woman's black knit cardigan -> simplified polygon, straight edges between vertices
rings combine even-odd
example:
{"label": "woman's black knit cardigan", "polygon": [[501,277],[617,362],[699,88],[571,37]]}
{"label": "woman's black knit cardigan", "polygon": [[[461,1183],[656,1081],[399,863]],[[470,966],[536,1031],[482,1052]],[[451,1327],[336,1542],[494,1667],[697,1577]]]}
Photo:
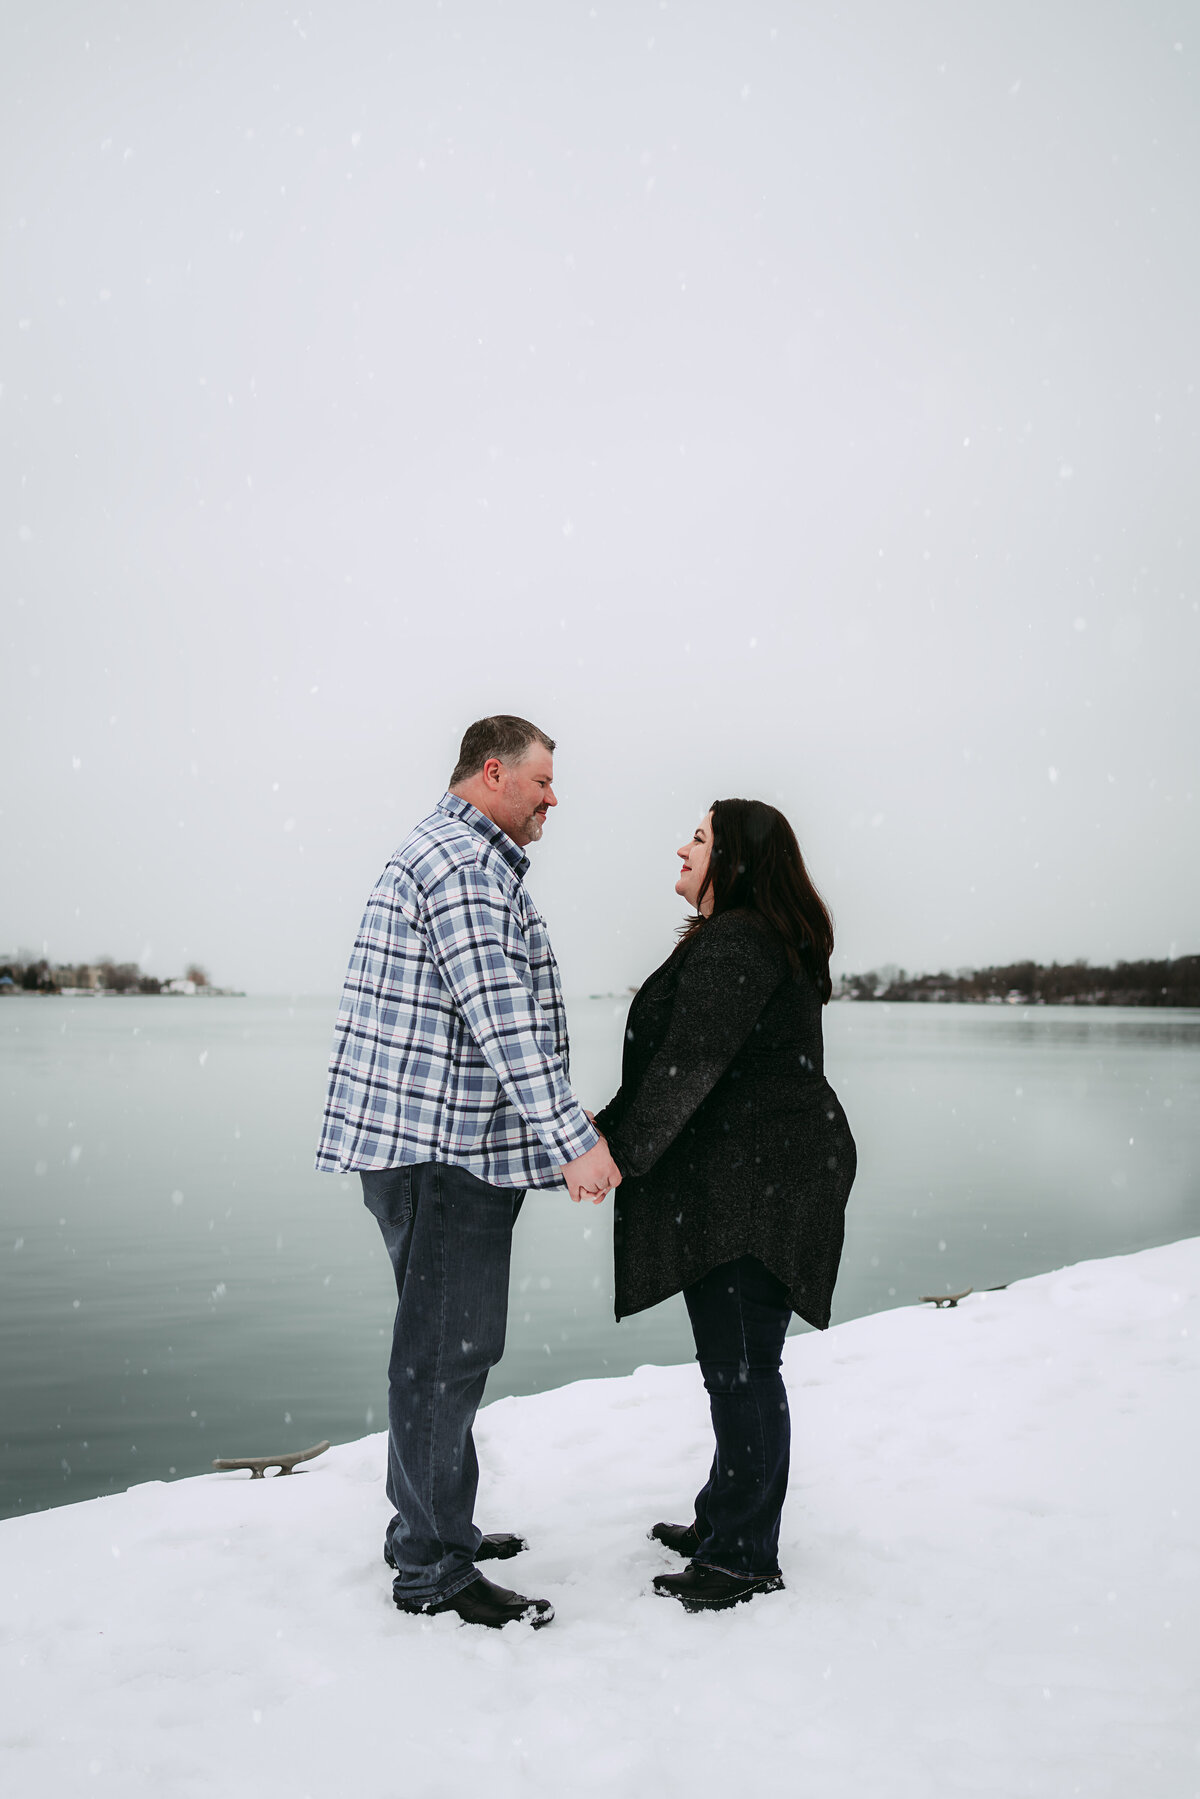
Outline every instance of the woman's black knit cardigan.
{"label": "woman's black knit cardigan", "polygon": [[845,1207],[856,1169],[856,1150],[842,1107],[824,1077],[820,995],[809,972],[792,973],[779,935],[755,911],[735,910],[715,916],[681,944],[636,994],[628,1016],[620,1090],[596,1117],[624,1179],[615,1194],[616,1317],[653,1306],[726,1261],[753,1254],[787,1286],[793,1310],[818,1329],[827,1327],[843,1240]]}

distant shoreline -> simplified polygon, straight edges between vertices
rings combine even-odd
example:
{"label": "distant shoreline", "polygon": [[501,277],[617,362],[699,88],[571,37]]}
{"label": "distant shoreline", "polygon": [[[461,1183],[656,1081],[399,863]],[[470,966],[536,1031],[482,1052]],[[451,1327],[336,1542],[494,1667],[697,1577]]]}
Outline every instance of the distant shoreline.
{"label": "distant shoreline", "polygon": [[17,992],[71,997],[144,996],[197,997],[247,997],[243,991],[213,986],[205,969],[197,963],[189,964],[183,976],[164,978],[143,974],[137,963],[117,963],[105,957],[93,963],[51,964],[47,958],[32,959],[20,953],[6,961],[0,958],[0,998]]}
{"label": "distant shoreline", "polygon": [[190,992],[171,986],[163,985],[152,989],[131,989],[68,987],[45,987],[26,989],[19,986],[0,987],[0,997],[15,996],[38,998],[77,998],[100,999],[115,998],[122,999],[151,997],[174,998],[248,998],[247,991],[207,986]]}
{"label": "distant shoreline", "polygon": [[[1083,960],[1045,965],[1030,961],[986,968],[913,974],[891,965],[857,974],[840,974],[833,982],[832,1000],[853,1003],[993,1005],[1085,1008],[1200,1009],[1200,954],[1095,967]],[[135,997],[247,998],[246,990],[215,986],[195,964],[183,976],[165,980],[142,974],[136,964],[51,965],[45,960],[26,963],[16,956],[9,963],[0,962],[0,999],[16,994],[78,998]],[[593,993],[574,997],[625,1004],[637,988]]]}
{"label": "distant shoreline", "polygon": [[833,998],[859,1002],[942,1004],[946,1003],[1037,1006],[1171,1008],[1200,1008],[1200,954],[1158,961],[1120,962],[1110,967],[1094,967],[1083,961],[1045,966],[1029,962],[951,973],[908,975],[904,970],[890,967],[860,975],[840,975],[834,984]]}

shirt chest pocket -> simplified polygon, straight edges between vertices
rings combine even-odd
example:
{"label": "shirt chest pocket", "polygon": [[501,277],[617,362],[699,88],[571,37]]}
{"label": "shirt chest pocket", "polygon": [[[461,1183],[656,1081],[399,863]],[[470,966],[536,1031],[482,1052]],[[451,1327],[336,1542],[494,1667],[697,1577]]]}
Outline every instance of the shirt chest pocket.
{"label": "shirt chest pocket", "polygon": [[552,987],[557,970],[557,963],[553,953],[548,932],[544,922],[535,909],[530,905],[525,919],[520,921],[535,988],[542,990]]}

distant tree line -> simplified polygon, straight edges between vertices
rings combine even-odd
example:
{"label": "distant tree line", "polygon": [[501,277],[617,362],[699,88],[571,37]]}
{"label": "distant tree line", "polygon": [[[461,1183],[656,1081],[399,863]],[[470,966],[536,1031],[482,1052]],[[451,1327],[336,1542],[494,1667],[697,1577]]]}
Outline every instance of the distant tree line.
{"label": "distant tree line", "polygon": [[165,980],[141,973],[138,964],[130,962],[115,963],[110,957],[86,964],[52,964],[45,958],[34,959],[19,956],[0,966],[0,992],[60,993],[66,990],[129,994],[156,994],[187,989],[186,983],[196,990],[208,989],[210,984],[207,972],[197,964],[190,965],[181,979]]}
{"label": "distant tree line", "polygon": [[1094,967],[1085,960],[1047,966],[1030,961],[978,970],[960,969],[953,973],[909,975],[903,969],[888,968],[859,975],[842,975],[834,985],[834,998],[865,1001],[940,1003],[994,1003],[1096,1006],[1200,1007],[1200,954],[1172,959],[1120,962],[1111,967]]}

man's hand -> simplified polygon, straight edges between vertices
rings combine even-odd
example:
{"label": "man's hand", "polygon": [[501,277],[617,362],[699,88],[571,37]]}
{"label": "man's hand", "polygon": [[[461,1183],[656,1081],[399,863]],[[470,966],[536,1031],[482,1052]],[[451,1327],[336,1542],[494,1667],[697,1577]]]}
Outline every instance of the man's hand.
{"label": "man's hand", "polygon": [[598,1143],[584,1155],[562,1166],[560,1170],[573,1201],[577,1203],[586,1197],[599,1205],[609,1190],[619,1185],[622,1177],[610,1154],[606,1140],[602,1136]]}

